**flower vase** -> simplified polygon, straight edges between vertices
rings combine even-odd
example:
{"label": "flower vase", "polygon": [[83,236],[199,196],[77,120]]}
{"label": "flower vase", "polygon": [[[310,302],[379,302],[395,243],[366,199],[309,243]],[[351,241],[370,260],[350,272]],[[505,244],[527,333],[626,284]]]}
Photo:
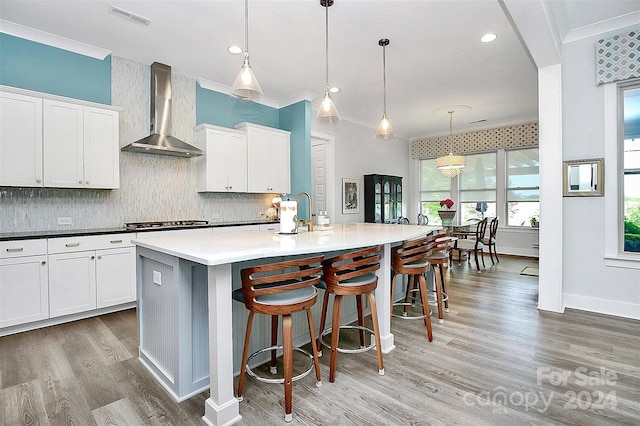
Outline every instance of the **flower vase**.
{"label": "flower vase", "polygon": [[453,225],[453,219],[456,213],[456,210],[440,210],[439,209],[438,214],[440,216],[442,223],[443,226],[449,226],[449,227]]}

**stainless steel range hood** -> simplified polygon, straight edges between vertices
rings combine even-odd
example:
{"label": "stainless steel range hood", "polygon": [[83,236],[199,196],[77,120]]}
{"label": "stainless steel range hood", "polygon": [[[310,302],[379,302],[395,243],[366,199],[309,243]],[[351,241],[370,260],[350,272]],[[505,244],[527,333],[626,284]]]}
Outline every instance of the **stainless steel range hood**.
{"label": "stainless steel range hood", "polygon": [[151,66],[151,91],[150,95],[151,113],[150,135],[146,137],[121,148],[122,151],[126,151],[185,157],[195,157],[205,154],[200,149],[176,138],[171,135],[171,100],[172,96],[171,79],[171,66],[155,62]]}

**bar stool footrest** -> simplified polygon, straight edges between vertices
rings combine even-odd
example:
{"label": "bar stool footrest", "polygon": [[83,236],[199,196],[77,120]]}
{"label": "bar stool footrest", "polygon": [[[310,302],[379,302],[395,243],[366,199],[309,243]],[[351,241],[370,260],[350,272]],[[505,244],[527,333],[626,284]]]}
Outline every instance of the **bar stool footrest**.
{"label": "bar stool footrest", "polygon": [[[283,349],[283,346],[279,345],[277,346],[273,346],[261,349],[251,354],[247,359],[247,363],[245,367],[247,374],[259,381],[266,383],[277,384],[284,384],[284,378],[272,378],[260,376],[249,367],[250,362],[256,355],[273,350]],[[310,360],[309,367],[301,373],[292,377],[292,381],[298,380],[307,376],[314,368],[313,355],[307,351],[301,348],[294,347],[293,350],[299,352],[308,356]],[[273,371],[270,366],[270,370],[273,375]]]}
{"label": "bar stool footrest", "polygon": [[[399,318],[407,320],[411,320],[424,319],[426,315],[412,315],[396,314],[392,312],[391,315],[393,317]],[[400,306],[419,307],[423,307],[422,303],[414,302],[416,303],[408,302],[397,302],[393,304],[393,307]],[[429,307],[429,317],[433,313]],[[429,304],[431,305],[431,301]]]}
{"label": "bar stool footrest", "polygon": [[[370,344],[366,346],[356,349],[337,348],[337,351],[341,353],[360,353],[368,351],[375,348],[375,344],[373,342],[374,339],[369,338]],[[371,336],[375,335],[373,330],[363,326],[346,325],[342,325],[338,328],[343,329],[356,329],[361,330],[367,333]],[[324,330],[321,334],[320,340],[323,346],[329,348],[331,347],[330,343],[328,344],[324,339],[325,336],[331,334],[333,329],[331,327]]]}

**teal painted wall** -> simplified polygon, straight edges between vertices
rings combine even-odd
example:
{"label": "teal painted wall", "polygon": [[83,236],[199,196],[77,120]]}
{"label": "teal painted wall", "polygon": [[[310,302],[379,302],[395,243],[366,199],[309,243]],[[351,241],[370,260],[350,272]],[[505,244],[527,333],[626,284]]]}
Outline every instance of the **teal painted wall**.
{"label": "teal painted wall", "polygon": [[25,89],[103,104],[111,105],[111,57],[107,56],[104,60],[100,60],[2,33],[0,33],[0,84]]}
{"label": "teal painted wall", "polygon": [[225,94],[203,88],[196,82],[196,125],[204,123],[216,125],[233,129],[236,124],[244,122],[248,122],[275,128],[280,128],[278,109],[270,107],[253,102],[248,102],[237,99]]}
{"label": "teal painted wall", "polygon": [[[313,196],[311,184],[311,105],[309,101],[302,101],[280,109],[280,129],[291,131],[291,137],[290,141],[291,145],[290,157],[291,177],[291,189],[292,199],[300,192],[304,191],[308,192]],[[300,217],[308,221],[308,204],[305,196],[298,207],[298,212]]]}

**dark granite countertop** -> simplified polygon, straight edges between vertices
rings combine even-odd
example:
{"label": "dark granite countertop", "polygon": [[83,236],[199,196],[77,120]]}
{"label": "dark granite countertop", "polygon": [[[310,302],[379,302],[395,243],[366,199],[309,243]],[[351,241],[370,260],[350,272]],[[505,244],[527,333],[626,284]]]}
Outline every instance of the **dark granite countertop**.
{"label": "dark granite countertop", "polygon": [[216,222],[206,225],[202,225],[187,227],[183,226],[169,227],[160,229],[156,228],[151,228],[139,230],[128,229],[123,227],[80,229],[68,229],[41,231],[30,231],[10,233],[0,233],[0,241],[10,241],[32,239],[37,239],[65,237],[112,234],[119,233],[141,233],[153,231],[160,231],[180,229],[207,228],[258,225],[278,223],[272,221],[258,220],[256,221],[226,222]]}

